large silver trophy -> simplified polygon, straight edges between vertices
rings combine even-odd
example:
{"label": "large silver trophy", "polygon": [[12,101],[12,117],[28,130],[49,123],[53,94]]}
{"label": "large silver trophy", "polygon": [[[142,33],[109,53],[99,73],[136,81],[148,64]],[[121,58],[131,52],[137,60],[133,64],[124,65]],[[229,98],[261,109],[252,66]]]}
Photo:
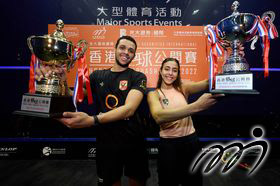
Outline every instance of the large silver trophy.
{"label": "large silver trophy", "polygon": [[36,82],[35,93],[27,93],[23,95],[22,100],[21,106],[21,110],[14,112],[17,114],[48,118],[51,117],[57,117],[61,116],[64,111],[75,111],[71,95],[67,95],[68,90],[66,84],[56,72],[55,69],[67,68],[68,71],[74,66],[75,62],[83,56],[87,48],[87,43],[84,39],[79,41],[75,47],[72,42],[67,40],[62,30],[64,26],[63,20],[58,20],[56,23],[56,31],[50,35],[38,36],[31,36],[27,39],[27,43],[31,51],[39,60],[39,65],[49,66],[52,70],[52,74],[48,77],[44,77],[39,81]]}
{"label": "large silver trophy", "polygon": [[[254,43],[258,36],[256,34],[258,30],[257,26],[259,21],[258,16],[250,13],[238,13],[239,2],[235,0],[231,7],[233,14],[223,19],[217,23],[216,27],[216,31],[217,37],[220,43],[224,46],[230,47],[232,51],[231,55],[227,57],[225,63],[222,67],[222,73],[215,76],[215,88],[209,91],[214,93],[247,94],[259,94],[259,92],[253,89],[253,75],[249,69],[249,65],[244,57],[240,53],[239,49],[247,42],[253,41],[252,44]],[[269,11],[270,16],[275,16],[273,12]],[[251,45],[251,49],[254,49],[253,45]]]}

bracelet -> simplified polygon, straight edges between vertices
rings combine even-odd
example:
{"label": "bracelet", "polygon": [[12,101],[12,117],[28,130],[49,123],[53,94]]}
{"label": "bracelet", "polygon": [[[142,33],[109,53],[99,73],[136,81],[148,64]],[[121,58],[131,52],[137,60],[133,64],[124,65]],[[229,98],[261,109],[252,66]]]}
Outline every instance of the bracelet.
{"label": "bracelet", "polygon": [[94,121],[94,126],[98,126],[100,123],[98,118],[97,115],[93,115]]}

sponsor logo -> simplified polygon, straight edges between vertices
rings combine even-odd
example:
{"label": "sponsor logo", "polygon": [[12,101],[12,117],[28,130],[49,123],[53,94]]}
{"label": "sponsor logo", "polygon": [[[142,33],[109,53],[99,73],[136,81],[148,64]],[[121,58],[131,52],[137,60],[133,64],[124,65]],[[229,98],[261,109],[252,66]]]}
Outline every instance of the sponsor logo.
{"label": "sponsor logo", "polygon": [[0,152],[13,152],[17,151],[17,147],[0,147]]}
{"label": "sponsor logo", "polygon": [[173,36],[178,37],[195,36],[202,36],[205,34],[201,31],[186,31],[176,30],[178,31],[173,31]]}
{"label": "sponsor logo", "polygon": [[69,27],[65,26],[64,30],[63,28],[63,33],[65,34],[66,38],[77,37],[79,37],[80,36],[78,27]]}
{"label": "sponsor logo", "polygon": [[107,31],[104,26],[102,29],[95,30],[93,33],[93,34],[92,38],[95,39],[104,39],[105,37],[105,35]]}
{"label": "sponsor logo", "polygon": [[[260,140],[256,138],[262,137],[263,133],[263,129],[259,127],[255,127],[252,131],[252,135],[257,139],[247,143],[238,142],[240,141],[235,141],[231,143],[226,146],[219,144],[215,144],[206,148],[207,149],[211,149],[210,151],[208,150],[203,151],[194,163],[192,167],[192,171],[194,171],[206,154],[210,154],[207,152],[213,152],[214,149],[219,152],[214,151],[215,154],[213,158],[209,160],[207,165],[203,167],[204,169],[203,173],[207,174],[211,172],[218,163],[222,161],[225,165],[221,172],[225,174],[231,170],[234,165],[238,165],[240,163],[241,157],[248,155],[256,157],[259,156],[252,164],[248,170],[250,175],[260,167],[266,158],[270,148],[269,144],[266,140],[262,139]],[[257,150],[261,147],[261,153]]]}
{"label": "sponsor logo", "polygon": [[103,183],[104,182],[103,178],[98,177],[98,183]]}
{"label": "sponsor logo", "polygon": [[42,149],[42,153],[44,156],[57,155],[65,155],[66,153],[66,149],[64,148],[57,148],[45,147]]}
{"label": "sponsor logo", "polygon": [[115,95],[109,94],[106,96],[105,103],[106,107],[112,110],[113,109],[117,107],[118,105],[118,99]]}
{"label": "sponsor logo", "polygon": [[119,89],[122,90],[127,90],[128,82],[127,80],[121,80],[119,84]]}
{"label": "sponsor logo", "polygon": [[44,147],[42,151],[43,155],[48,156],[52,153],[52,149],[49,147]]}
{"label": "sponsor logo", "polygon": [[146,90],[147,84],[146,80],[142,80],[140,87],[144,89],[145,90]]}
{"label": "sponsor logo", "polygon": [[90,148],[88,151],[88,157],[96,157],[96,148],[92,147],[94,148]]}
{"label": "sponsor logo", "polygon": [[148,151],[149,154],[152,155],[157,155],[158,153],[158,148],[149,148]]}
{"label": "sponsor logo", "polygon": [[18,153],[17,152],[18,148],[16,147],[0,147],[0,157],[7,157],[11,155],[12,154]]}

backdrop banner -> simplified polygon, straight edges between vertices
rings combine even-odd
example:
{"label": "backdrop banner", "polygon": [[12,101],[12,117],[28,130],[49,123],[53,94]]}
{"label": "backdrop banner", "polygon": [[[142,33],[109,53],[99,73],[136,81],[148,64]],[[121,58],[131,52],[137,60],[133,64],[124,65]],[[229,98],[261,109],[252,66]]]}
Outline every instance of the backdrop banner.
{"label": "backdrop banner", "polygon": [[[158,71],[163,60],[168,57],[172,57],[177,58],[180,62],[182,79],[185,80],[198,81],[208,78],[209,64],[207,57],[207,44],[203,26],[122,26],[83,25],[65,25],[63,30],[68,40],[70,40],[75,44],[81,39],[85,39],[89,44],[89,48],[86,52],[86,61],[90,73],[95,70],[110,68],[114,63],[115,57],[114,46],[115,48],[115,43],[120,36],[129,35],[135,38],[138,46],[135,59],[133,61],[130,65],[130,67],[138,71],[145,73],[148,79],[147,87],[155,87],[158,77]],[[76,75],[76,70],[73,69],[68,75],[68,83],[73,88]],[[55,30],[55,24],[50,24],[48,28],[50,34]]]}

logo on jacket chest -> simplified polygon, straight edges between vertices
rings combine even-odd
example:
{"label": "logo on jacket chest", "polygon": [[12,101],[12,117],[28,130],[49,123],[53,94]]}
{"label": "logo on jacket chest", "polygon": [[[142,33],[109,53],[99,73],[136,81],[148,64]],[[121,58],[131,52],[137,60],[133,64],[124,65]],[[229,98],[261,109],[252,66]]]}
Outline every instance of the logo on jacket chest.
{"label": "logo on jacket chest", "polygon": [[122,90],[127,90],[128,86],[128,80],[121,80],[119,84],[119,89]]}

